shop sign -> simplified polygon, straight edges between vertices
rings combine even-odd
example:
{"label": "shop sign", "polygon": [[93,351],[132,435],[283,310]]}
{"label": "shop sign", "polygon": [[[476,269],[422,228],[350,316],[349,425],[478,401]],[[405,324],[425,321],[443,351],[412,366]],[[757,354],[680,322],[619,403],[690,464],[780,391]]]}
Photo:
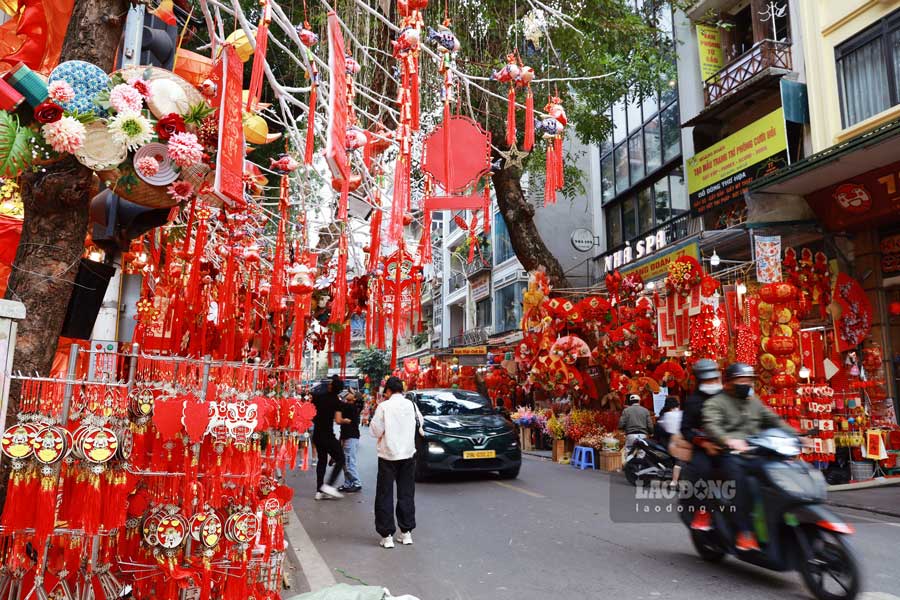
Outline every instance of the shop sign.
{"label": "shop sign", "polygon": [[453,355],[459,356],[462,355],[487,355],[487,348],[486,344],[481,346],[475,346],[459,347],[453,348]]}
{"label": "shop sign", "polygon": [[689,243],[684,243],[674,246],[666,253],[650,257],[644,261],[620,270],[623,275],[628,274],[635,273],[641,276],[644,281],[651,281],[667,274],[669,264],[683,256],[690,256],[698,260],[700,259],[700,254],[698,242],[691,242]]}
{"label": "shop sign", "polygon": [[418,358],[420,367],[427,367],[431,365],[433,361],[433,356],[428,355],[430,356],[423,356]]}
{"label": "shop sign", "polygon": [[470,288],[473,300],[478,301],[490,295],[490,274],[484,274],[474,279],[470,282]]}
{"label": "shop sign", "polygon": [[721,29],[715,26],[703,24],[696,24],[700,66],[701,78],[705,81],[709,79],[724,67],[724,55],[722,43]]}
{"label": "shop sign", "polygon": [[570,241],[573,247],[580,252],[586,252],[591,250],[597,243],[597,238],[590,229],[583,228],[577,228],[571,233]]}
{"label": "shop sign", "polygon": [[821,189],[806,197],[810,206],[818,215],[828,230],[835,231],[850,229],[861,229],[876,225],[885,226],[896,222],[900,209],[900,161],[869,171],[844,182]]}
{"label": "shop sign", "polygon": [[658,250],[664,248],[668,242],[666,229],[661,229],[637,241],[634,246],[627,245],[623,248],[608,254],[604,256],[604,264],[605,272],[610,273],[617,269],[624,272],[626,266],[635,261],[652,254]]}
{"label": "shop sign", "polygon": [[780,108],[689,158],[686,162],[691,209],[695,215],[699,215],[743,197],[751,182],[787,165],[787,140],[783,109]]}

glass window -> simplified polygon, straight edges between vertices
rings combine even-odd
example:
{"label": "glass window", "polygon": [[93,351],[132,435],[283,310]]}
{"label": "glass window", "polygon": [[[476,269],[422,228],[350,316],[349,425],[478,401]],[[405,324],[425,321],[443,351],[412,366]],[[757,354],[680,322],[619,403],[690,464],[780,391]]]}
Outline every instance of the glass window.
{"label": "glass window", "polygon": [[487,297],[477,302],[475,307],[476,317],[476,326],[478,327],[485,328],[491,326],[492,312],[492,305],[491,298]]}
{"label": "glass window", "polygon": [[624,140],[627,134],[627,130],[624,103],[621,101],[617,101],[613,106],[612,111],[613,133],[613,142],[618,143],[623,140]]}
{"label": "glass window", "polygon": [[[610,122],[610,129],[607,134],[601,142],[600,147],[600,151],[601,155],[611,152],[613,147],[613,138],[612,125]],[[611,113],[610,108],[606,110],[601,112],[601,116],[611,120]]]}
{"label": "glass window", "polygon": [[496,304],[495,305],[495,333],[499,333],[512,330],[517,329],[521,326],[522,308],[522,298],[526,285],[522,282],[516,282],[516,283],[497,289],[495,293]]}
{"label": "glass window", "polygon": [[656,218],[656,222],[660,224],[665,222],[673,216],[670,209],[668,182],[668,178],[664,177],[655,183],[653,187]]}
{"label": "glass window", "polygon": [[627,107],[627,119],[628,133],[632,132],[640,126],[643,120],[641,114],[641,103],[636,97],[629,100]]}
{"label": "glass window", "polygon": [[685,184],[685,179],[680,168],[674,174],[669,176],[669,183],[671,198],[672,215],[673,217],[688,211],[690,207],[688,194]]}
{"label": "glass window", "polygon": [[647,97],[643,101],[643,113],[645,120],[648,119],[656,113],[657,113],[659,107],[656,94],[654,93]]}
{"label": "glass window", "polygon": [[653,188],[652,187],[646,187],[638,191],[637,199],[638,209],[638,234],[641,235],[649,231],[654,227],[653,212]]}
{"label": "glass window", "polygon": [[635,205],[635,199],[632,195],[631,197],[626,198],[622,205],[623,223],[623,236],[626,241],[633,239],[637,236],[637,223]]}
{"label": "glass window", "polygon": [[644,126],[644,142],[646,157],[646,168],[648,174],[660,167],[662,158],[660,132],[659,118],[656,117]]}
{"label": "glass window", "polygon": [[612,154],[608,154],[601,159],[601,178],[602,200],[604,202],[611,200],[615,195],[615,184],[613,162],[613,158]]}
{"label": "glass window", "polygon": [[680,121],[678,103],[676,102],[664,110],[661,116],[662,140],[663,160],[668,161],[675,158],[681,153],[680,138]]}
{"label": "glass window", "polygon": [[420,412],[424,416],[486,415],[492,412],[491,404],[488,399],[474,392],[461,390],[428,390],[421,392],[416,392],[415,399]]}
{"label": "glass window", "polygon": [[627,146],[624,143],[615,149],[614,153],[615,173],[616,187],[617,193],[620,193],[629,187],[629,170]]}
{"label": "glass window", "polygon": [[868,43],[849,53],[842,55],[837,64],[843,122],[844,127],[848,127],[883,111],[897,102],[895,97],[891,98],[888,76],[888,66],[886,62],[882,37],[877,37]]}
{"label": "glass window", "polygon": [[643,139],[640,131],[631,137],[628,142],[629,154],[629,168],[631,181],[636,183],[645,175],[643,148]]}
{"label": "glass window", "polygon": [[614,248],[624,243],[622,233],[621,208],[621,204],[616,204],[606,209],[605,214],[607,238],[607,248]]}
{"label": "glass window", "polygon": [[495,264],[499,264],[509,259],[515,255],[511,242],[505,220],[499,212],[495,213],[493,230],[494,242],[494,260]]}

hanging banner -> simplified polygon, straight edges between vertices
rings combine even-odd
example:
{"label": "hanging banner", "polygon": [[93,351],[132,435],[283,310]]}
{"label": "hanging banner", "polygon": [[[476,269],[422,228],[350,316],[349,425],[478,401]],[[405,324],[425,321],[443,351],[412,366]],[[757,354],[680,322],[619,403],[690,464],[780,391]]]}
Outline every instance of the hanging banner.
{"label": "hanging banner", "polygon": [[696,27],[699,56],[701,77],[704,81],[708,80],[724,67],[724,55],[722,43],[721,29],[715,26],[697,23]]}
{"label": "hanging banner", "polygon": [[331,79],[329,87],[329,115],[326,139],[325,155],[333,177],[347,180],[350,176],[350,172],[346,149],[346,132],[348,124],[348,109],[346,70],[346,55],[343,36],[339,19],[331,10],[328,14],[328,56]]}
{"label": "hanging banner", "polygon": [[219,137],[213,193],[227,204],[243,204],[243,182],[244,142],[242,118],[242,89],[243,65],[232,45],[225,44],[221,59],[216,70],[221,73],[218,88],[219,93],[218,102],[219,132],[229,132]]}
{"label": "hanging banner", "polygon": [[780,236],[754,236],[756,263],[756,275],[758,283],[771,283],[782,281],[781,265],[781,240]]}
{"label": "hanging banner", "polygon": [[487,346],[469,346],[467,347],[459,347],[453,348],[453,355],[459,356],[462,355],[485,355],[487,352]]}
{"label": "hanging banner", "polygon": [[751,182],[787,165],[787,140],[783,109],[780,108],[686,160],[689,193],[692,212],[699,215],[743,197]]}

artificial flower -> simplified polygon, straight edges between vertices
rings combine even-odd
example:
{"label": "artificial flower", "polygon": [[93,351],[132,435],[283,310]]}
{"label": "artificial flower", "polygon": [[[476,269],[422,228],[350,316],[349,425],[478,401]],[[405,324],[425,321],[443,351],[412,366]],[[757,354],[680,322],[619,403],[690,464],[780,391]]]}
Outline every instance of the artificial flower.
{"label": "artificial flower", "polygon": [[180,167],[185,167],[199,163],[203,160],[203,147],[198,141],[197,137],[193,133],[181,132],[173,135],[169,138],[168,147],[168,153],[173,162]]}
{"label": "artificial flower", "polygon": [[128,150],[134,150],[148,143],[152,140],[152,126],[148,119],[139,113],[120,113],[112,118],[109,122],[108,127],[116,141],[125,145]]}
{"label": "artificial flower", "polygon": [[72,116],[64,116],[53,122],[47,123],[42,126],[42,134],[49,145],[58,153],[72,153],[82,148],[85,140],[86,132],[84,125]]}
{"label": "artificial flower", "polygon": [[158,138],[162,141],[168,141],[173,134],[182,133],[186,131],[184,118],[180,115],[176,113],[170,113],[158,121],[155,126]]}
{"label": "artificial flower", "polygon": [[54,101],[60,103],[65,103],[69,102],[75,98],[75,93],[69,83],[63,80],[57,80],[52,82],[48,86],[48,96]]}
{"label": "artificial flower", "polygon": [[174,199],[180,202],[189,200],[195,191],[192,184],[183,180],[179,180],[167,187],[167,193]]}
{"label": "artificial flower", "polygon": [[44,124],[52,123],[60,120],[63,116],[63,108],[54,102],[49,100],[45,100],[34,108],[34,117],[39,123]]}
{"label": "artificial flower", "polygon": [[149,85],[147,81],[141,78],[137,77],[129,80],[128,84],[136,90],[143,98],[148,99],[152,96],[152,92]]}
{"label": "artificial flower", "polygon": [[143,156],[135,162],[135,168],[140,174],[146,177],[152,177],[159,172],[160,165],[158,160],[151,156]]}
{"label": "artificial flower", "polygon": [[130,85],[122,83],[114,86],[110,92],[109,99],[109,103],[116,112],[121,113],[139,113],[143,106],[143,98],[139,91]]}

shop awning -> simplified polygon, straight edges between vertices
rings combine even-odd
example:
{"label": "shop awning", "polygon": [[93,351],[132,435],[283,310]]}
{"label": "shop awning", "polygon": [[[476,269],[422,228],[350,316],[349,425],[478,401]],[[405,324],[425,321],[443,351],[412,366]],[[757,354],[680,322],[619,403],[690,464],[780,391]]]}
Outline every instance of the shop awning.
{"label": "shop awning", "polygon": [[759,192],[804,195],[844,181],[860,174],[895,162],[900,154],[900,118],[859,136],[833,146],[793,164],[768,176],[752,182],[749,187],[750,194]]}

